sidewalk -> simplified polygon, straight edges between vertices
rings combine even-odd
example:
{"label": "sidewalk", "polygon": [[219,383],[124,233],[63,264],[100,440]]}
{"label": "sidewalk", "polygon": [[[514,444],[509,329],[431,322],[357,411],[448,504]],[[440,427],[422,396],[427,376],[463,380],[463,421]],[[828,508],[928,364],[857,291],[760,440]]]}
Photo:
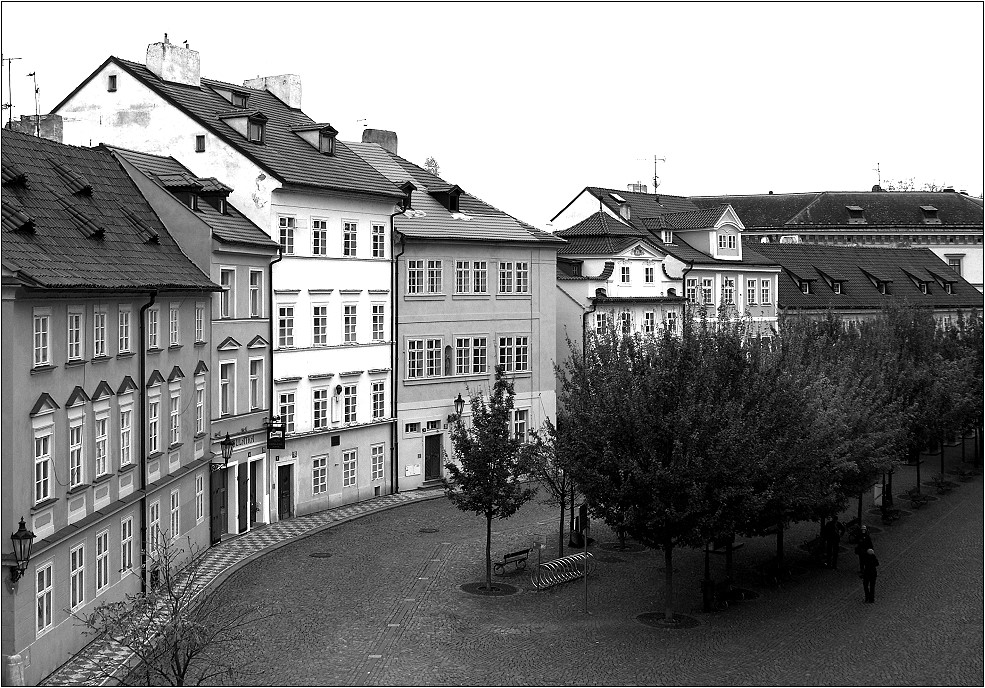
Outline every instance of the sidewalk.
{"label": "sidewalk", "polygon": [[[201,555],[200,569],[201,591],[214,589],[238,569],[262,555],[298,539],[369,514],[387,510],[406,504],[441,497],[444,493],[442,486],[425,490],[415,490],[393,494],[267,525],[211,547]],[[88,686],[105,684],[106,667],[119,665],[129,659],[130,651],[111,640],[102,637],[91,642],[43,680],[40,686]]]}

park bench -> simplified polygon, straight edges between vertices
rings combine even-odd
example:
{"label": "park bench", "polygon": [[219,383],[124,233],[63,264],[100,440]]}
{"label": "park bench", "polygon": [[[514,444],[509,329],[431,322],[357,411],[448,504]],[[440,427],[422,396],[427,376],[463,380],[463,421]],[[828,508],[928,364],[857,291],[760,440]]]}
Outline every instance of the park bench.
{"label": "park bench", "polygon": [[514,566],[514,570],[519,570],[525,568],[530,549],[529,548],[508,553],[504,556],[502,561],[498,561],[494,563],[494,569],[497,575],[504,575],[506,566],[512,563]]}

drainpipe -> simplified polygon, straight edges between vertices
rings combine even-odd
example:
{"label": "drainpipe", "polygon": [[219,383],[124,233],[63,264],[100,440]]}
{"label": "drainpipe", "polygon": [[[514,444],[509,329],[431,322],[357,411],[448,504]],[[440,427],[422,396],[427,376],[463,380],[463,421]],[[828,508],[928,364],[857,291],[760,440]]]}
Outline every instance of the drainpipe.
{"label": "drainpipe", "polygon": [[397,318],[399,301],[397,280],[398,264],[398,258],[405,252],[405,243],[403,235],[394,229],[394,217],[401,214],[405,213],[409,206],[401,205],[401,210],[390,215],[391,245],[395,245],[395,237],[400,236],[401,248],[399,254],[391,250],[393,257],[393,266],[391,272],[391,294],[392,298],[391,319],[391,415],[392,419],[391,426],[391,494],[399,494],[399,488],[397,472],[398,458],[397,392],[399,388],[398,368],[399,356],[397,334]]}
{"label": "drainpipe", "polygon": [[150,301],[142,306],[139,313],[139,346],[140,352],[138,389],[141,427],[139,448],[140,454],[140,471],[139,490],[141,495],[140,502],[140,537],[141,547],[140,552],[141,594],[146,594],[147,588],[147,545],[146,486],[147,465],[146,454],[146,384],[147,376],[146,372],[147,360],[146,332],[145,315],[148,309],[155,304],[158,291],[154,290],[149,293]]}
{"label": "drainpipe", "polygon": [[269,266],[268,295],[268,321],[269,343],[271,353],[268,378],[268,394],[269,398],[268,413],[272,420],[275,415],[274,396],[274,366],[273,362],[274,338],[274,312],[273,265],[281,261],[283,258],[282,248],[278,245],[277,257],[270,261]]}

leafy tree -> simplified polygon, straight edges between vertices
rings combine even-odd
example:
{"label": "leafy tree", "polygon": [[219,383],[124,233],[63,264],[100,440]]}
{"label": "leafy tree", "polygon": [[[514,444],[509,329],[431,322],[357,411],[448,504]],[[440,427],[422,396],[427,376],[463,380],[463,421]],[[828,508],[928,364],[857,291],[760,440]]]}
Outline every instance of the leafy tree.
{"label": "leafy tree", "polygon": [[491,527],[493,518],[505,519],[513,515],[521,506],[535,495],[536,489],[527,487],[524,482],[528,472],[525,460],[525,453],[521,451],[522,439],[514,436],[511,425],[511,413],[514,407],[514,390],[512,382],[506,377],[502,366],[496,366],[495,380],[488,404],[483,399],[480,393],[470,394],[471,425],[467,426],[459,419],[452,427],[451,437],[458,463],[448,461],[445,466],[451,477],[445,481],[447,495],[458,509],[486,516],[486,589],[492,589]]}
{"label": "leafy tree", "polygon": [[[546,491],[546,499],[544,503],[559,507],[558,555],[563,557],[564,549],[566,499],[571,488],[571,480],[567,454],[559,442],[560,433],[558,428],[547,418],[542,429],[531,431],[531,441],[524,447],[527,457],[526,463],[531,475]],[[559,413],[558,424],[564,423],[563,415]]]}

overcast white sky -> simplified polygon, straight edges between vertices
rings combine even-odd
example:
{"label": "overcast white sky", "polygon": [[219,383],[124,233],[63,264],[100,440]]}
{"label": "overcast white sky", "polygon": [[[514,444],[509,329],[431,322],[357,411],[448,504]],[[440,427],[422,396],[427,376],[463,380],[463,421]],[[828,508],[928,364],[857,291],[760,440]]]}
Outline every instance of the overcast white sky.
{"label": "overcast white sky", "polygon": [[[12,58],[14,116],[34,113],[30,72],[37,72],[41,112],[47,112],[110,55],[143,62],[147,45],[168,36],[201,52],[202,75],[235,83],[260,75],[299,73],[303,89],[302,109],[316,121],[332,122],[343,140],[359,140],[364,125],[398,132],[400,154],[417,164],[434,155],[442,178],[541,228],[586,185],[621,187],[640,180],[652,187],[654,154],[667,160],[658,164],[662,193],[686,195],[870,189],[879,162],[883,180],[947,183],[978,196],[983,191],[983,7],[982,3],[682,4],[516,4],[62,3],[4,2],[2,6],[2,56]],[[3,68],[3,101],[8,101],[7,74]]]}

